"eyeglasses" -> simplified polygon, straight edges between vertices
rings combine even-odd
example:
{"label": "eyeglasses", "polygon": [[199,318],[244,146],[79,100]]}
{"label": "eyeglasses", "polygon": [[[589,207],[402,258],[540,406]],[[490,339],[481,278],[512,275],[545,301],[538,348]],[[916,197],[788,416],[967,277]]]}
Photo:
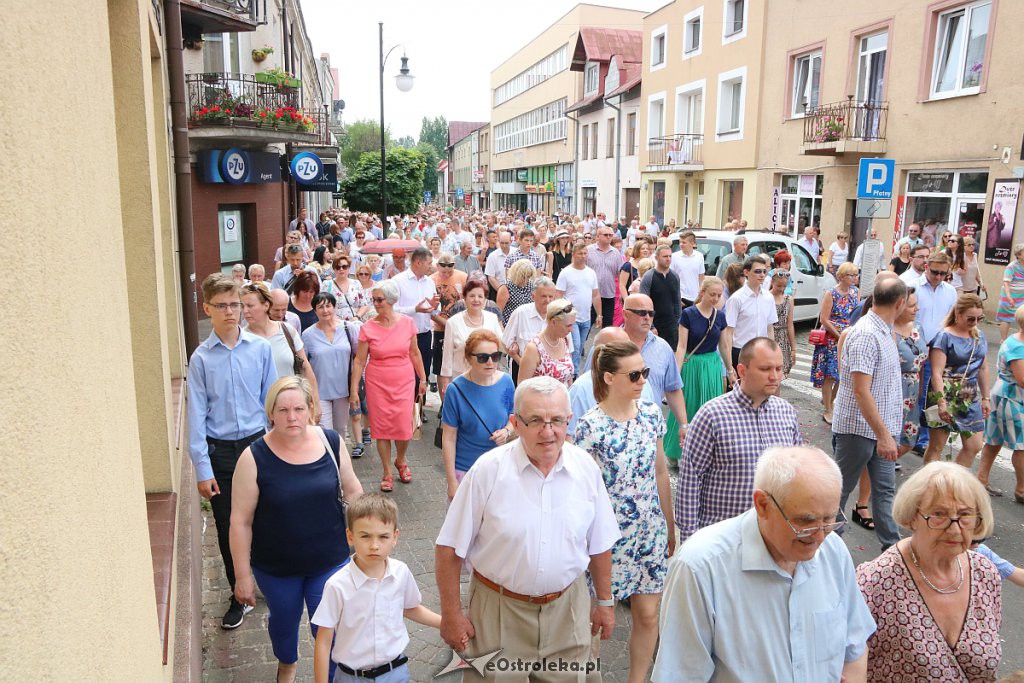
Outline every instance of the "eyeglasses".
{"label": "eyeglasses", "polygon": [[472,356],[478,363],[483,364],[490,360],[497,364],[501,360],[504,355],[501,351],[497,351],[492,353],[480,353],[472,354]]}
{"label": "eyeglasses", "polygon": [[382,304],[386,302],[388,300],[384,297],[372,297],[372,303],[377,304]]}
{"label": "eyeglasses", "polygon": [[359,271],[361,272],[357,272],[357,277],[371,277],[371,273],[367,271]]}
{"label": "eyeglasses", "polygon": [[231,302],[229,303],[207,304],[211,307],[216,309],[222,313],[229,311],[239,311],[242,306],[241,302]]}
{"label": "eyeglasses", "polygon": [[981,520],[981,516],[976,514],[963,514],[957,517],[950,516],[943,512],[939,512],[928,515],[919,512],[918,514],[925,519],[928,528],[935,530],[947,530],[955,521],[963,531],[968,531],[974,530],[978,525]]}
{"label": "eyeglasses", "polygon": [[568,417],[556,417],[549,420],[545,420],[539,417],[533,417],[527,418],[517,413],[515,414],[526,428],[532,430],[540,430],[546,426],[556,431],[564,429],[568,426]]}
{"label": "eyeglasses", "polygon": [[939,277],[944,277],[948,275],[948,271],[936,270],[929,267],[929,272],[933,275]]}
{"label": "eyeglasses", "polygon": [[624,309],[638,316],[643,317],[653,317],[654,313],[654,310],[629,308]]}
{"label": "eyeglasses", "polygon": [[651,367],[645,367],[641,370],[637,370],[625,372],[625,371],[616,372],[615,374],[626,374],[631,383],[637,383],[642,377],[645,381],[649,376],[651,371]]}
{"label": "eyeglasses", "polygon": [[841,528],[845,525],[844,521],[839,520],[808,528],[798,529],[793,525],[773,495],[769,493],[768,495],[777,508],[796,538],[801,539],[809,538],[820,531],[827,535],[829,533],[837,530]]}
{"label": "eyeglasses", "polygon": [[969,323],[979,323],[985,320],[985,315],[979,316],[965,316],[965,321]]}

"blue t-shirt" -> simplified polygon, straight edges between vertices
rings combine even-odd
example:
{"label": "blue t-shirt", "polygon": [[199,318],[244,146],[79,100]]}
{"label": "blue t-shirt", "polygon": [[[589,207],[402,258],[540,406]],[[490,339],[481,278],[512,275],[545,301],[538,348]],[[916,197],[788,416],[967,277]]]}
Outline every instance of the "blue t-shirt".
{"label": "blue t-shirt", "polygon": [[678,323],[688,330],[686,353],[692,353],[699,343],[700,345],[694,353],[701,354],[717,351],[721,333],[726,328],[726,317],[723,309],[712,313],[714,320],[714,329],[707,335],[711,320],[704,317],[696,306],[690,306],[683,310]]}
{"label": "blue t-shirt", "polygon": [[507,426],[509,417],[513,412],[514,385],[509,375],[502,373],[497,382],[489,386],[478,385],[461,375],[455,378],[447,390],[440,417],[444,424],[457,428],[455,456],[455,469],[463,472],[468,471],[478,458],[495,447],[495,443],[490,439],[492,433]]}
{"label": "blue t-shirt", "polygon": [[1002,580],[1006,580],[1016,569],[1014,565],[1002,558],[984,544],[979,544],[974,550],[990,560],[996,567],[1000,574]]}

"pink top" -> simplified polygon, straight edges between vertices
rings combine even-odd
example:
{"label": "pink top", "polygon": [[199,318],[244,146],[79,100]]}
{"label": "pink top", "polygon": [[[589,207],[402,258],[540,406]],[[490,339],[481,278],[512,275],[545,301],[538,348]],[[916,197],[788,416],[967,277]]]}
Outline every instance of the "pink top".
{"label": "pink top", "polygon": [[995,681],[1001,656],[1000,626],[1001,620],[1001,580],[997,569],[988,559],[972,551],[968,553],[970,565],[970,596],[964,624],[955,647],[950,647],[934,620],[897,547],[893,546],[874,560],[861,564],[856,571],[858,585],[877,624],[877,631],[868,641],[868,682],[932,681],[955,682]]}
{"label": "pink top", "polygon": [[562,342],[564,349],[564,357],[560,360],[554,359],[547,351],[546,346],[538,334],[531,340],[537,347],[539,355],[539,361],[534,376],[546,376],[554,378],[567,386],[571,386],[574,376],[575,369],[567,342],[563,337]]}

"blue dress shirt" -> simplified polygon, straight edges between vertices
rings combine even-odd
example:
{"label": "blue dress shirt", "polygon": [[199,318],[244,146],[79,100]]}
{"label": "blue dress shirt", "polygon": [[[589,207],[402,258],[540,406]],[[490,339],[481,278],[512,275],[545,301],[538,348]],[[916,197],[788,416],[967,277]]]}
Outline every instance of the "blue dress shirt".
{"label": "blue dress shirt", "polygon": [[[683,389],[683,385],[679,369],[675,359],[675,355],[668,343],[653,333],[649,331],[641,352],[642,357],[651,370],[645,386],[651,388],[649,393],[644,397],[660,406],[667,392]],[[592,347],[583,366],[591,369],[594,352]],[[583,412],[576,415],[581,417]],[[591,407],[596,404],[591,403]],[[591,397],[593,392],[591,388]]]}
{"label": "blue dress shirt", "polygon": [[228,348],[214,332],[193,351],[188,368],[188,408],[190,457],[195,467],[197,482],[214,478],[209,456],[208,437],[225,440],[238,440],[255,433],[267,426],[264,405],[269,387],[278,379],[270,342],[240,328],[238,341],[234,348]]}
{"label": "blue dress shirt", "polygon": [[844,664],[858,659],[865,653],[867,640],[875,632],[875,623],[857,585],[851,556],[839,535],[829,534],[811,560],[799,563],[793,576],[780,569],[772,558],[761,535],[755,509],[700,530],[671,558],[661,610],[661,642],[652,677],[653,683],[682,683],[692,681],[731,683],[758,681],[813,683],[840,680]]}

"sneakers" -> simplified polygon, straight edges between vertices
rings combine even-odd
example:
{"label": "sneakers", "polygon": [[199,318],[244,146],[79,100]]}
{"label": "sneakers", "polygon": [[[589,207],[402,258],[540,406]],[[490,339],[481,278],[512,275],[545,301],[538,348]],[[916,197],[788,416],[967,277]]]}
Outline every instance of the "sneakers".
{"label": "sneakers", "polygon": [[371,435],[369,429],[363,429],[362,434],[362,444],[371,444]]}
{"label": "sneakers", "polygon": [[360,443],[353,446],[351,452],[351,457],[355,459],[361,458],[364,453],[364,446]]}
{"label": "sneakers", "polygon": [[244,620],[244,616],[253,610],[253,606],[245,605],[240,603],[232,597],[230,605],[223,617],[221,627],[226,630],[231,630],[240,626]]}

